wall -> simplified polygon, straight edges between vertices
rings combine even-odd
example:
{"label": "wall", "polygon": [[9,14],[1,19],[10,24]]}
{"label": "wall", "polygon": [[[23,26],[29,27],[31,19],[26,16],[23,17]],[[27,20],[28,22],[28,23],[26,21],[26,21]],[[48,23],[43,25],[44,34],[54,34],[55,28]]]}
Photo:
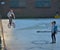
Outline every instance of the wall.
{"label": "wall", "polygon": [[[60,9],[57,8],[57,1],[58,0],[51,0],[51,7],[47,8],[36,8],[35,5],[35,0],[26,0],[26,7],[24,8],[11,8],[9,2],[11,1],[9,0],[3,0],[6,2],[5,5],[2,6],[2,9],[3,19],[5,15],[6,18],[6,15],[10,8],[13,9],[16,15],[16,18],[24,18],[28,17],[29,18],[34,17],[32,18],[39,17],[53,17],[56,13],[57,9],[59,10],[57,11],[60,11]],[[59,13],[60,13],[60,12],[59,12]]]}

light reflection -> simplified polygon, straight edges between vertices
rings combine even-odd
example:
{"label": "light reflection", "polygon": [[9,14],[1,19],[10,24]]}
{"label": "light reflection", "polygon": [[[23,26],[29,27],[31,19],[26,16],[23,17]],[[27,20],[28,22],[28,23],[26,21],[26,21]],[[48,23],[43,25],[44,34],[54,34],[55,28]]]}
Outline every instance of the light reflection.
{"label": "light reflection", "polygon": [[7,43],[8,43],[12,40],[13,34],[12,36],[13,32],[13,28],[8,28],[8,20],[2,20],[3,28],[4,38]]}

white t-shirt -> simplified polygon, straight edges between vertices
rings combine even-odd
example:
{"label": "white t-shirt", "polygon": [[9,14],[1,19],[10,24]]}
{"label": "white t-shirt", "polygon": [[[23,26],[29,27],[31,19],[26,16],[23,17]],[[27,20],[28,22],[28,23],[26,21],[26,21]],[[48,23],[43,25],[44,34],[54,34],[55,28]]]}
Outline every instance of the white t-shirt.
{"label": "white t-shirt", "polygon": [[[12,17],[11,16],[14,15],[14,13],[9,11],[7,15],[8,17]],[[12,14],[13,15],[11,15],[11,14]]]}

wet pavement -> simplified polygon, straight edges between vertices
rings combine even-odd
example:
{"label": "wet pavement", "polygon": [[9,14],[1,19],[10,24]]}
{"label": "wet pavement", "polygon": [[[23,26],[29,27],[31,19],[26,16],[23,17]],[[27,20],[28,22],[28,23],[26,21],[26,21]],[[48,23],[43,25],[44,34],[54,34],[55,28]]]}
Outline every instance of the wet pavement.
{"label": "wet pavement", "polygon": [[[13,28],[13,26],[10,28],[8,28],[8,20],[6,19],[4,20],[2,20],[4,32],[4,36],[6,47],[7,50],[60,50],[60,32],[59,32],[56,34],[57,42],[53,44],[49,44],[51,43],[51,32],[48,31],[51,31],[51,22],[55,20],[56,21],[58,26],[58,30],[60,31],[60,26],[59,22],[60,24],[60,19],[20,19],[16,20],[18,19],[14,20],[15,24],[15,28]],[[45,31],[47,32],[44,32]]]}

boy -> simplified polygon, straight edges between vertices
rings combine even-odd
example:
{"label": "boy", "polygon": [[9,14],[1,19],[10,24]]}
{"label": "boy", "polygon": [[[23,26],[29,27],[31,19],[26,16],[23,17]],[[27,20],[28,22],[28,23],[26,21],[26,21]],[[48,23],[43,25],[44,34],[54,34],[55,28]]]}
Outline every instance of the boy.
{"label": "boy", "polygon": [[51,29],[52,34],[51,35],[52,39],[52,43],[56,43],[56,36],[55,36],[57,32],[57,30],[56,21],[53,21],[52,24],[52,31]]}
{"label": "boy", "polygon": [[[12,24],[12,19],[14,18],[15,20],[15,15],[12,9],[11,8],[7,15],[9,19],[9,22],[8,26],[11,26]],[[13,22],[13,24],[14,24],[14,23]]]}

